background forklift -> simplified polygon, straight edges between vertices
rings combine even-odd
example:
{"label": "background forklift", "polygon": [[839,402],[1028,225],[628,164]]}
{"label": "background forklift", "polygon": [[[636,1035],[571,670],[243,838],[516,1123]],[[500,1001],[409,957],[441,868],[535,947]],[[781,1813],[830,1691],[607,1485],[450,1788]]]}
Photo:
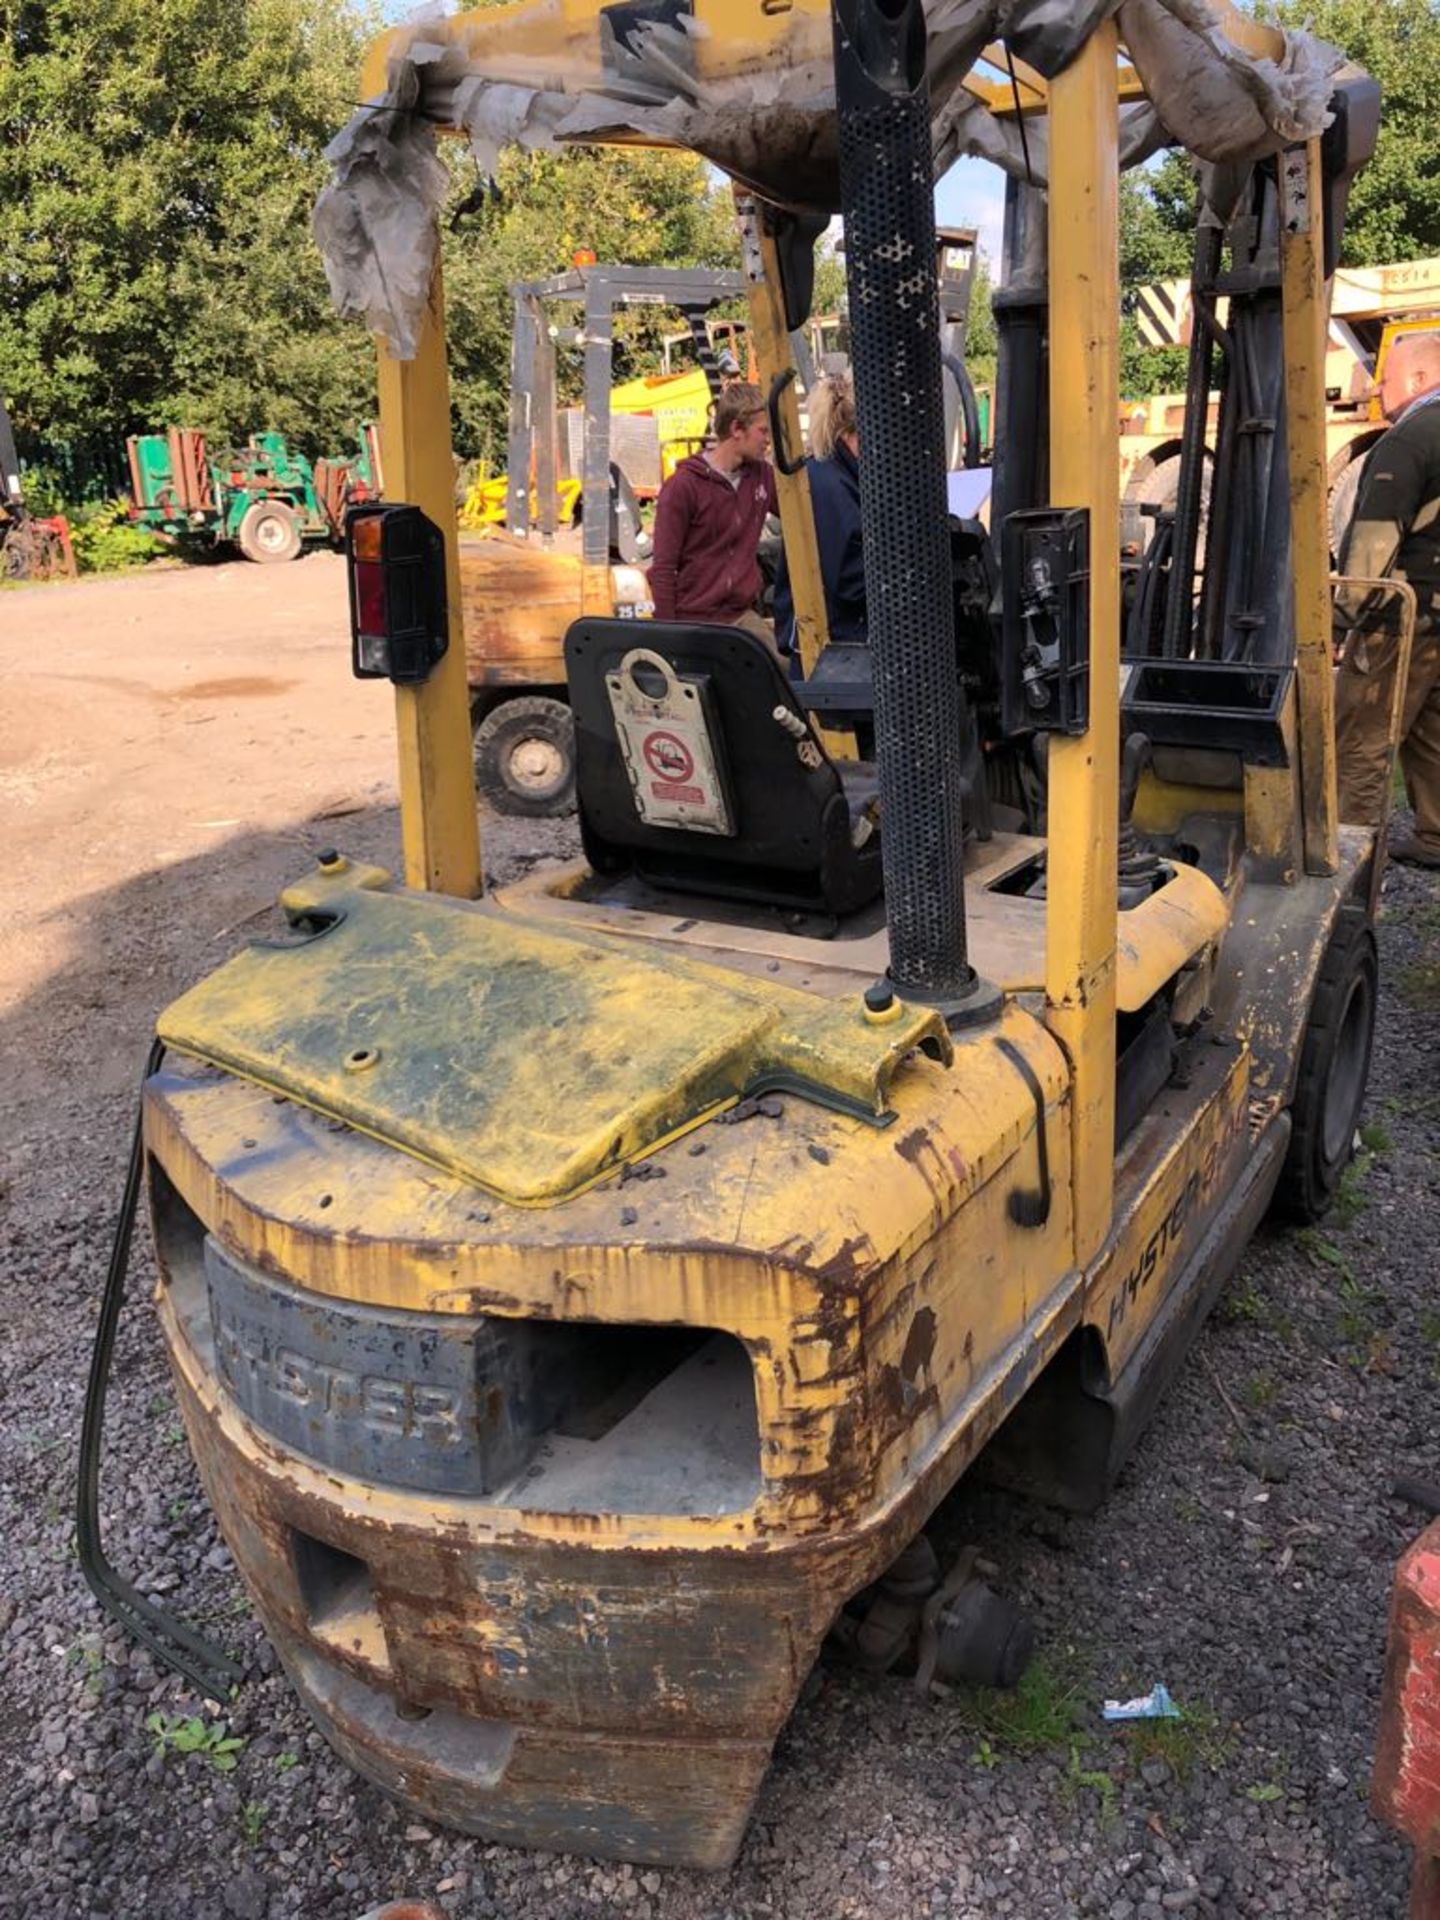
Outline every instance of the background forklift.
{"label": "background forklift", "polygon": [[[617,310],[635,307],[677,309],[689,319],[711,394],[718,394],[720,377],[703,325],[710,308],[744,293],[744,281],[732,271],[601,265],[581,268],[515,288],[505,525],[460,541],[460,593],[473,726],[474,780],[479,792],[502,813],[556,815],[573,807],[575,768],[574,730],[566,692],[562,637],[583,612],[638,617],[649,610],[649,588],[642,566],[649,553],[632,472],[658,486],[659,444],[652,421],[612,418],[614,321]],[[557,347],[583,355],[583,427],[578,436],[579,529],[561,525],[558,488],[562,473],[556,370]]]}
{"label": "background forklift", "polygon": [[[733,323],[708,318],[713,307],[744,294],[743,276],[724,271],[598,266],[515,287],[511,401],[503,527],[461,539],[461,576],[477,790],[502,814],[562,815],[575,805],[575,748],[563,657],[563,634],[580,612],[610,612],[629,618],[649,616],[648,539],[641,527],[639,501],[655,497],[675,455],[698,451],[705,437],[692,401],[684,409],[691,440],[677,440],[662,411],[658,418],[617,410],[616,391],[611,381],[614,313],[619,306],[664,306],[686,314],[687,331],[666,339],[667,358],[679,338],[688,343],[712,401],[721,387],[720,355],[727,341],[738,366],[737,344],[753,362],[753,348]],[[937,272],[940,291],[948,466],[975,467],[981,458],[981,413],[963,356],[976,263],[976,230],[953,226],[938,233]],[[802,460],[805,398],[816,378],[818,329],[809,327],[792,332],[793,371],[777,373],[769,382],[777,462]],[[585,391],[582,409],[559,409],[556,388],[556,347],[583,350]],[[788,442],[781,444],[778,382],[794,378],[801,405]],[[580,538],[573,537],[564,508],[578,478]],[[550,317],[583,305],[578,325]],[[600,557],[601,532],[608,524],[608,556]]]}
{"label": "background forklift", "polygon": [[[1336,821],[1323,435],[1324,288],[1351,178],[1373,144],[1375,88],[1353,69],[1314,91],[1306,139],[1254,125],[1196,280],[1229,280],[1232,434],[1246,433],[1244,509],[1211,533],[1197,602],[1183,489],[1168,562],[1143,583],[1147,617],[1122,613],[1115,432],[1118,350],[1117,99],[1143,87],[1202,144],[1215,122],[1145,39],[1123,68],[1113,19],[1046,49],[1050,72],[997,91],[930,64],[919,0],[803,0],[785,15],[727,5],[689,47],[727,140],[736,126],[725,82],[781,77],[833,41],[835,105],[785,119],[743,150],[742,254],[761,369],[782,377],[826,204],[788,212],[760,189],[827,195],[843,210],[861,444],[875,764],[841,763],[766,649],[742,631],[583,616],[566,635],[586,862],[480,899],[438,267],[410,360],[381,351],[382,434],[394,500],[351,519],[352,665],[395,684],[406,885],[330,850],[284,897],[287,937],[249,947],[165,1010],[147,1071],[130,1197],[145,1173],[160,1276],[156,1302],[191,1448],[243,1580],[291,1680],[336,1750],[415,1812],[498,1840],[717,1868],[734,1857],[777,1734],[826,1635],[873,1672],[912,1667],[919,1681],[1015,1677],[1027,1634],[965,1556],[940,1568],[922,1529],[971,1466],[1076,1510],[1101,1500],[1255,1226],[1272,1205],[1314,1218],[1339,1182],[1363,1097],[1375,1008],[1375,832]],[[944,408],[935,316],[911,265],[934,257],[930,130],[952,84],[1046,118],[1049,195],[1022,177],[1009,190],[991,551],[998,621],[956,558],[945,509]],[[544,75],[548,4],[428,23],[450,42],[443,95],[391,40],[363,91],[432,109]],[[95,1591],[167,1657],[214,1686],[226,1665],[112,1572],[100,1554],[94,1481],[104,1380],[124,1276],[124,1234],[112,1259],[83,1441],[81,1552]],[[666,35],[625,39],[600,5],[555,30],[554,72],[606,95],[608,137],[644,130],[645,49],[677,73]],[[825,637],[804,469],[781,476],[802,662],[813,680]],[[1323,51],[1232,22],[1242,102],[1263,101],[1265,61],[1330,78]],[[370,109],[355,123],[390,191],[415,121]],[[1041,807],[1001,818],[1007,756],[1042,772]],[[363,221],[368,187],[351,174],[345,229]],[[960,777],[976,733],[986,794]]]}

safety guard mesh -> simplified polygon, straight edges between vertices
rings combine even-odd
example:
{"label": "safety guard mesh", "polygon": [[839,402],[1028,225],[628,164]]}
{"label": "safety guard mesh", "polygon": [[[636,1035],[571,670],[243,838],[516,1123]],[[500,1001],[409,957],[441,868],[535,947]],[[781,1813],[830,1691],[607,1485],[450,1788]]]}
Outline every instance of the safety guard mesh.
{"label": "safety guard mesh", "polygon": [[945,447],[928,88],[922,78],[913,92],[888,93],[868,76],[837,15],[836,64],[846,264],[858,430],[868,634],[872,653],[884,878],[891,976],[898,988],[930,1001],[964,997],[974,982],[966,957],[960,743],[963,737],[962,695],[957,673],[947,514]]}

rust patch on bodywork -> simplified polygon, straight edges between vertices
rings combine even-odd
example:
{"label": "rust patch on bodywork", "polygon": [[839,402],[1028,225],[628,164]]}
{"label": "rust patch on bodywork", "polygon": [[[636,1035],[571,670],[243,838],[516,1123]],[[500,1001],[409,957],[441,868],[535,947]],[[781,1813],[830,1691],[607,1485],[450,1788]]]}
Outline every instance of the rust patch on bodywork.
{"label": "rust patch on bodywork", "polygon": [[922,1369],[928,1369],[936,1344],[937,1322],[933,1310],[927,1306],[917,1312],[912,1322],[901,1358],[900,1369],[906,1379],[912,1382]]}

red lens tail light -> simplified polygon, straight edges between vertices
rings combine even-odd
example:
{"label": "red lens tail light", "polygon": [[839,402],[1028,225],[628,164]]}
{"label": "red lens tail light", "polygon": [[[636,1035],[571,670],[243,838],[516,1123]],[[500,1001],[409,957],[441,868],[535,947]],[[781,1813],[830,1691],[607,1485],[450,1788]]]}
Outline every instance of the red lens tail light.
{"label": "red lens tail light", "polygon": [[423,682],[448,646],[444,542],[439,530],[416,506],[354,503],[347,514],[345,528],[351,615],[352,669],[357,677],[387,677],[398,685]]}

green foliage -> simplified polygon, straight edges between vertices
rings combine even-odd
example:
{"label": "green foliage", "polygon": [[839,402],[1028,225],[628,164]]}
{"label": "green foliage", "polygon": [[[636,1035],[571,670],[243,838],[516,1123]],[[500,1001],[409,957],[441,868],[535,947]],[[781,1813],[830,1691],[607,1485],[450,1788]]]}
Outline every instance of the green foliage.
{"label": "green foliage", "polygon": [[1352,191],[1342,251],[1344,264],[1366,265],[1440,253],[1440,168],[1436,165],[1435,122],[1440,93],[1440,4],[1431,0],[1309,0],[1272,0],[1258,9],[1264,17],[1292,26],[1303,25],[1343,50],[1380,82],[1382,109],[1376,155],[1358,177]]}
{"label": "green foliage", "polygon": [[1168,152],[1153,166],[1125,173],[1120,180],[1119,200],[1121,285],[1126,288],[1189,275],[1192,265],[1197,209],[1197,190],[1193,166],[1182,152]]}
{"label": "green foliage", "polygon": [[[1440,93],[1440,0],[1261,0],[1260,16],[1291,27],[1305,27],[1341,49],[1381,82],[1382,112],[1376,153],[1352,186],[1342,249],[1344,265],[1373,265],[1440,253],[1440,170],[1435,157],[1434,124]],[[1120,188],[1121,280],[1125,288],[1189,274],[1195,229],[1196,194],[1192,167],[1183,154],[1171,153],[1157,164],[1125,175]],[[1186,360],[1178,349],[1146,349],[1132,320],[1126,320],[1121,337],[1121,392],[1128,399],[1181,388]]]}
{"label": "green foliage", "polygon": [[1097,1793],[1100,1797],[1102,1822],[1108,1824],[1115,1815],[1117,1800],[1116,1782],[1109,1773],[1100,1769],[1087,1769],[1082,1765],[1080,1743],[1072,1740],[1069,1751],[1069,1762],[1066,1774],[1066,1785],[1073,1794],[1083,1788]]}
{"label": "green foliage", "polygon": [[105,1668],[101,1649],[94,1641],[86,1639],[76,1643],[68,1650],[67,1664],[83,1672],[83,1683],[86,1693],[93,1698],[98,1698],[103,1691]]}
{"label": "green foliage", "polygon": [[969,1716],[986,1737],[982,1747],[994,1742],[1022,1751],[1034,1751],[1063,1746],[1077,1729],[1083,1680],[1077,1663],[1053,1650],[1034,1659],[1013,1690],[976,1689],[969,1697]]}
{"label": "green foliage", "polygon": [[155,1738],[157,1753],[163,1757],[172,1752],[183,1755],[194,1753],[203,1754],[215,1770],[224,1773],[233,1772],[238,1765],[238,1756],[246,1744],[243,1739],[229,1734],[224,1723],[195,1717],[170,1716],[157,1711],[146,1716],[145,1727]]}
{"label": "green foliage", "polygon": [[136,570],[165,549],[151,533],[128,522],[124,501],[110,501],[78,512],[71,521],[72,543],[79,571],[83,573],[110,573]]}
{"label": "green foliage", "polygon": [[276,1771],[282,1773],[288,1772],[300,1764],[300,1755],[288,1750],[282,1752],[275,1757],[274,1764]]}
{"label": "green foliage", "polygon": [[326,171],[321,151],[347,115],[362,47],[379,22],[368,0],[168,0],[0,0],[0,143],[7,155],[5,192],[0,198],[0,380],[20,431],[62,441],[183,421],[225,438],[266,426],[288,432],[308,452],[340,444],[371,403],[372,361],[364,331],[334,319],[318,255],[308,239],[309,210]]}
{"label": "green foliage", "polygon": [[[1414,1007],[1424,1010],[1440,1006],[1440,908],[1426,908],[1414,917],[1414,924],[1422,934],[1421,949],[1424,957],[1401,968],[1397,975],[1397,985],[1403,998]],[[1440,1103],[1433,1100],[1417,1104],[1415,1112],[1435,1112]]]}
{"label": "green foliage", "polygon": [[1246,1798],[1258,1804],[1265,1804],[1277,1801],[1284,1797],[1284,1787],[1274,1782],[1254,1783],[1246,1789]]}
{"label": "green foliage", "polygon": [[973,381],[979,386],[992,383],[995,377],[998,351],[998,339],[993,310],[993,284],[988,260],[983,253],[977,253],[975,275],[972,283],[969,320],[966,333],[965,360]]}
{"label": "green foliage", "polygon": [[[0,0],[0,143],[7,155],[6,191],[0,198],[0,381],[19,431],[47,442],[85,441],[174,424],[198,427],[220,442],[275,429],[308,455],[342,451],[374,404],[374,352],[365,329],[336,319],[310,229],[311,207],[328,173],[322,150],[350,114],[361,53],[385,16],[376,0],[104,0]],[[681,154],[586,151],[503,156],[495,196],[449,228],[476,185],[473,164],[458,142],[441,148],[453,178],[444,231],[457,452],[499,463],[509,402],[513,282],[561,272],[584,245],[602,261],[733,266],[738,258],[732,203],[698,160]],[[649,308],[617,320],[616,377],[652,370],[671,315]],[[561,396],[578,394],[579,355],[560,354]],[[119,543],[105,540],[103,565],[123,557]]]}
{"label": "green foliage", "polygon": [[[492,471],[502,465],[508,403],[513,313],[510,286],[567,270],[578,248],[591,248],[600,261],[645,265],[733,267],[739,262],[731,195],[708,185],[704,164],[690,155],[577,149],[558,154],[506,152],[499,162],[497,193],[450,231],[450,221],[476,188],[473,164],[463,150],[441,149],[452,174],[444,257],[455,445],[459,457],[482,459]],[[657,368],[661,335],[684,324],[666,309],[638,308],[616,314],[615,375],[618,382]],[[580,397],[580,355],[561,349],[557,359],[557,382],[562,404]],[[578,306],[559,318],[579,322]]]}
{"label": "green foliage", "polygon": [[1142,1763],[1147,1759],[1158,1758],[1166,1762],[1177,1780],[1185,1780],[1197,1765],[1213,1772],[1225,1763],[1233,1749],[1233,1740],[1210,1707],[1202,1705],[1181,1706],[1179,1716],[1128,1723],[1124,1728],[1127,1744]]}
{"label": "green foliage", "polygon": [[258,1844],[267,1815],[268,1809],[264,1803],[252,1801],[244,1806],[239,1816],[239,1824],[242,1837],[247,1844],[252,1847]]}
{"label": "green foliage", "polygon": [[[1193,168],[1185,155],[1174,152],[1166,154],[1155,166],[1122,175],[1119,198],[1121,291],[1129,291],[1163,280],[1190,277],[1196,222],[1197,191]],[[1132,313],[1122,316],[1120,344],[1120,390],[1123,399],[1138,399],[1184,387],[1187,358],[1184,348],[1155,348],[1145,345]]]}

